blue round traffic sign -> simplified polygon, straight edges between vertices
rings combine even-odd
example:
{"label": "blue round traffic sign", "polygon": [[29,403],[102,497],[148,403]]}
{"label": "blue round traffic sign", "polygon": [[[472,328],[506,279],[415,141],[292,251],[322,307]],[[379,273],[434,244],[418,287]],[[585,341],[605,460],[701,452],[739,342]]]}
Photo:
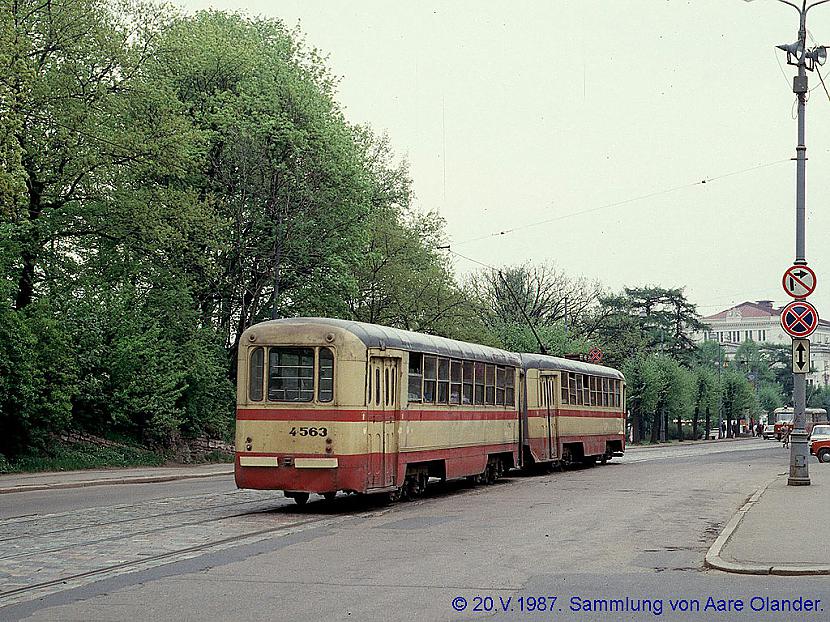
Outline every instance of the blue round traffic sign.
{"label": "blue round traffic sign", "polygon": [[780,319],[782,327],[785,331],[793,337],[800,338],[806,337],[813,333],[818,325],[819,319],[818,313],[815,307],[810,303],[803,301],[795,301],[782,308]]}

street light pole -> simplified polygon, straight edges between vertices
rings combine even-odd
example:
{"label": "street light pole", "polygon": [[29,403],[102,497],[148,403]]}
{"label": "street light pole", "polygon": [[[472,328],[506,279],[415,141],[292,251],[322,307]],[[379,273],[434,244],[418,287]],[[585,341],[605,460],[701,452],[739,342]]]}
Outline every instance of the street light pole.
{"label": "street light pole", "polygon": [[[787,52],[787,62],[798,67],[798,73],[793,80],[793,90],[798,100],[798,141],[796,149],[796,252],[795,265],[806,265],[805,238],[805,177],[806,165],[805,112],[808,87],[807,70],[813,70],[816,64],[822,62],[822,55],[826,59],[826,50],[821,46],[808,51],[806,47],[806,18],[809,10],[830,0],[819,0],[808,5],[807,0],[803,0],[801,6],[787,0],[777,0],[794,8],[799,14],[799,24],[798,39],[795,43],[777,47]],[[793,393],[794,415],[793,430],[790,437],[791,447],[788,485],[795,486],[810,485],[808,462],[809,455],[806,428],[806,373],[793,373],[794,385]]]}

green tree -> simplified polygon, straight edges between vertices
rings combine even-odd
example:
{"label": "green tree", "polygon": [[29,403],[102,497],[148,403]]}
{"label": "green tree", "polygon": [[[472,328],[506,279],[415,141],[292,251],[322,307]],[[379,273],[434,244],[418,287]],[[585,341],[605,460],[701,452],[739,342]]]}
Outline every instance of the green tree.
{"label": "green tree", "polygon": [[694,408],[692,422],[692,439],[698,439],[698,429],[701,413],[705,418],[705,428],[707,435],[711,429],[712,421],[712,414],[717,412],[720,395],[720,389],[716,373],[709,367],[702,365],[694,368]]}

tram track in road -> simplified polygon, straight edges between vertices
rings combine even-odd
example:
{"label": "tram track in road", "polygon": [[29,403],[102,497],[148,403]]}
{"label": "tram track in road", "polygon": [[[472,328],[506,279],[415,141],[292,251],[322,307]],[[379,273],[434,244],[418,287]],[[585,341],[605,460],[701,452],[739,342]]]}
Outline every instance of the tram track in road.
{"label": "tram track in road", "polygon": [[[169,531],[172,527],[166,525],[150,529],[131,532],[125,535],[115,535],[61,547],[39,550],[38,554],[44,555],[57,553],[82,546],[87,546],[124,539],[128,537],[144,536],[149,534]],[[270,510],[258,510],[251,512],[245,512],[212,518],[206,518],[177,524],[173,528],[181,528],[244,517],[269,511]],[[23,551],[16,554],[8,555],[0,555],[0,563],[5,561],[22,558],[32,554],[28,551]],[[37,537],[51,537],[55,532],[47,533]],[[89,529],[97,526],[78,527],[77,529]],[[114,521],[108,524],[116,524],[129,521]]]}
{"label": "tram track in road", "polygon": [[[95,527],[105,527],[111,525],[128,523],[143,520],[197,512],[249,504],[264,501],[261,499],[254,500],[235,501],[231,503],[222,503],[183,510],[174,510],[104,522],[90,523],[56,529],[45,532],[23,534],[29,537],[48,536]],[[72,511],[50,514],[42,514],[38,513],[0,519],[0,534],[5,526],[17,527],[24,523],[38,522],[64,516],[77,516],[79,511]],[[146,504],[137,504],[133,503],[106,507],[106,511],[124,510]],[[0,536],[0,544],[7,541],[19,539],[20,533],[7,536]],[[204,499],[204,495],[195,495],[187,497],[179,497],[176,501],[186,501],[194,499]],[[169,504],[170,500],[155,500],[150,504],[164,505]],[[223,493],[223,496],[240,495],[240,490],[228,493]],[[103,508],[95,508],[96,512]],[[93,511],[88,509],[87,513]]]}
{"label": "tram track in road", "polygon": [[[49,553],[44,551],[28,554],[33,558],[15,572],[15,561],[7,558],[0,561],[0,572],[8,574],[24,584],[0,591],[0,608],[85,585],[106,578],[154,568],[160,566],[197,557],[207,553],[254,543],[270,537],[282,537],[311,528],[324,527],[346,520],[381,515],[391,510],[392,506],[354,513],[346,507],[336,508],[334,513],[327,511],[325,515],[308,516],[310,508],[304,508],[300,515],[296,511],[282,512],[287,506],[255,510],[251,512],[206,519],[195,524],[179,525],[181,529],[194,526],[214,524],[253,517],[260,525],[238,524],[230,527],[242,528],[242,532],[222,537],[212,537],[208,541],[187,545],[181,536],[169,536],[171,540],[184,544],[151,554],[137,554],[133,551],[134,558],[105,563],[108,557],[91,555],[85,569],[78,559],[81,554],[76,550],[62,558],[64,562],[60,568],[38,560],[48,559]],[[123,545],[125,549],[134,544],[137,537],[151,533],[159,533],[170,527],[162,527],[142,534],[126,533],[120,538],[106,539]],[[286,522],[261,526],[261,522],[279,514]],[[42,562],[49,578],[41,578],[40,569],[35,567]],[[19,571],[27,566],[30,572],[24,576]],[[102,542],[86,544],[86,548],[94,548]],[[63,547],[55,552],[60,553],[74,547]]]}
{"label": "tram track in road", "polygon": [[336,518],[327,517],[311,519],[292,524],[275,526],[206,543],[174,550],[159,554],[110,565],[84,572],[64,575],[51,580],[31,584],[26,586],[0,592],[0,606],[12,605],[2,600],[15,596],[38,591],[59,585],[65,585],[71,582],[96,577],[121,570],[128,570],[142,565],[196,553],[206,552],[225,545],[239,543],[258,537],[283,531],[290,533],[300,528],[314,525],[318,523],[336,522]]}

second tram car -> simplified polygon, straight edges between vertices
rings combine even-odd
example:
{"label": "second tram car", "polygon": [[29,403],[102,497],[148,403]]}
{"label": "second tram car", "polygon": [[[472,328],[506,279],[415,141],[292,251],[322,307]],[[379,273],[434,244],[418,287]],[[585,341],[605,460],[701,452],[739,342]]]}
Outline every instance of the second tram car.
{"label": "second tram car", "polygon": [[422,491],[430,477],[445,479],[465,477],[490,483],[508,469],[535,463],[603,462],[625,450],[625,384],[621,373],[610,368],[546,356],[514,353],[494,348],[360,322],[322,318],[296,318],[259,323],[244,332],[239,348],[235,474],[238,487],[279,490],[303,504],[312,492],[331,498],[339,491],[412,496]]}

